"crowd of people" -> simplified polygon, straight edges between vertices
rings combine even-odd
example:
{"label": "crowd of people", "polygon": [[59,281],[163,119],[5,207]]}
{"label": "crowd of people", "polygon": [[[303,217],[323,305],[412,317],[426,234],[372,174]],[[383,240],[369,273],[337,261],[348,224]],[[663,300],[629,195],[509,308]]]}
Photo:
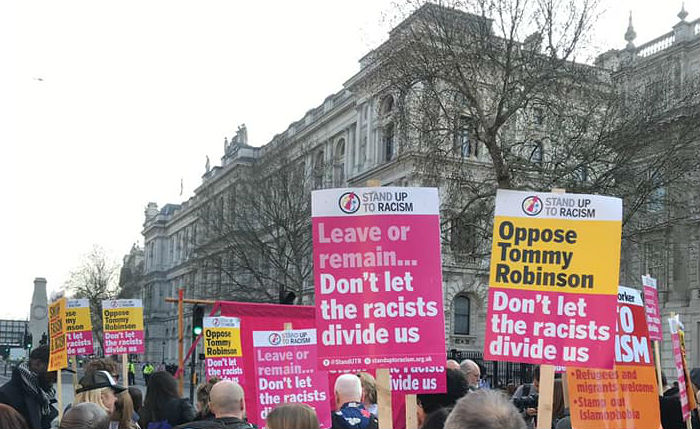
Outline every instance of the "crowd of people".
{"label": "crowd of people", "polygon": [[[246,420],[244,389],[234,381],[212,378],[196,389],[196,408],[188,399],[180,397],[175,379],[170,371],[156,370],[149,374],[145,398],[137,387],[125,388],[119,384],[119,366],[113,359],[92,359],[84,367],[84,373],[76,389],[73,403],[66,406],[58,429],[255,429],[255,425]],[[507,391],[485,388],[481,378],[481,367],[469,359],[460,362],[448,360],[446,370],[446,392],[438,394],[417,394],[416,421],[420,429],[527,429],[537,427],[539,368],[534,369],[532,382]],[[49,349],[43,346],[32,351],[28,360],[15,368],[9,381],[0,388],[0,429],[50,429],[58,416],[54,388],[56,373],[48,371]],[[368,372],[340,374],[333,385],[335,403],[331,416],[333,429],[378,429],[377,387],[374,377]],[[275,407],[266,416],[265,427],[272,429],[317,429],[321,426],[315,410],[308,405],[288,402]],[[664,394],[659,398],[663,429],[685,429],[677,386],[667,386],[664,378]],[[552,408],[552,429],[571,429],[571,423],[565,403],[562,380],[555,378]],[[700,368],[691,370],[691,379],[697,393],[700,388]],[[699,429],[697,410],[693,410],[693,429]],[[130,363],[128,374],[134,369]]]}

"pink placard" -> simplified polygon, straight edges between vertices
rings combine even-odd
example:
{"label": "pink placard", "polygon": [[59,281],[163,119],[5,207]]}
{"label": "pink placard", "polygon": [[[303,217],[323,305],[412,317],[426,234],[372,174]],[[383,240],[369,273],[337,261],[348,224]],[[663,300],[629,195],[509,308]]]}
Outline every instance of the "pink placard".
{"label": "pink placard", "polygon": [[316,298],[316,323],[319,339],[318,359],[320,369],[348,370],[359,367],[376,368],[381,367],[444,366],[446,360],[441,272],[439,203],[436,189],[428,188],[381,188],[333,189],[312,192],[314,274]]}
{"label": "pink placard", "polygon": [[[570,366],[585,366],[595,368],[613,368],[614,356],[607,352],[614,347],[614,320],[609,323],[610,316],[615,317],[615,313],[606,310],[617,303],[616,295],[604,295],[545,292],[534,293],[528,290],[512,290],[489,288],[489,316],[485,339],[484,356],[486,360],[500,360],[538,364]],[[524,311],[515,312],[516,304]],[[533,311],[528,311],[531,303]],[[572,339],[576,340],[573,347]]]}
{"label": "pink placard", "polygon": [[257,422],[264,422],[269,412],[277,406],[286,403],[304,403],[315,409],[321,428],[326,429],[331,427],[328,381],[328,372],[316,370],[317,359],[316,352],[317,337],[315,328],[302,330],[260,331],[253,332],[256,389],[258,406]]}
{"label": "pink placard", "polygon": [[213,377],[230,380],[234,381],[242,385],[245,385],[243,374],[244,374],[242,359],[241,357],[209,357],[205,359],[205,375],[207,380]]}
{"label": "pink placard", "polygon": [[675,318],[669,318],[669,322],[673,348],[674,361],[677,371],[679,394],[683,416],[683,420],[686,421],[690,418],[690,408],[688,394],[688,390],[686,384],[685,373],[681,348],[680,339],[678,331],[678,327],[679,321]]}
{"label": "pink placard", "polygon": [[104,332],[104,351],[105,355],[116,354],[144,354],[144,330],[133,330],[135,331]]}
{"label": "pink placard", "polygon": [[649,332],[649,336],[652,341],[662,341],[662,327],[659,306],[657,284],[656,279],[650,276],[642,276],[642,281],[644,292],[644,300],[646,319]]}
{"label": "pink placard", "polygon": [[82,356],[94,354],[93,339],[93,335],[92,331],[75,331],[66,333],[66,339],[68,356]]}

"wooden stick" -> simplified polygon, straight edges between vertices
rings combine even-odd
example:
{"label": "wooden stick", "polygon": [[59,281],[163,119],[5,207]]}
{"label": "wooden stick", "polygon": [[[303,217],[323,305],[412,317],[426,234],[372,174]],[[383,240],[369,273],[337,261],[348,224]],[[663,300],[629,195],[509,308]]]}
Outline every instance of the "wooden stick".
{"label": "wooden stick", "polygon": [[564,400],[564,407],[568,409],[569,407],[569,403],[568,384],[568,380],[567,373],[565,372],[561,374],[563,375],[561,380],[562,384],[562,388]]}
{"label": "wooden stick", "polygon": [[62,370],[58,368],[57,373],[57,395],[58,417],[59,425],[61,421],[63,416],[63,406],[62,383]]}
{"label": "wooden stick", "polygon": [[75,391],[77,388],[78,381],[77,364],[77,356],[73,356],[72,359],[71,364],[73,371],[73,378],[72,376],[73,382],[73,390]]}
{"label": "wooden stick", "polygon": [[178,358],[180,373],[179,371],[178,384],[178,391],[180,396],[183,396],[184,392],[184,311],[183,307],[184,289],[180,288],[178,291]]}
{"label": "wooden stick", "polygon": [[553,401],[553,394],[555,369],[553,365],[540,365],[539,392],[539,396],[537,418],[537,429],[551,429],[552,423]]}
{"label": "wooden stick", "polygon": [[128,355],[126,354],[122,354],[121,356],[122,372],[123,383],[121,384],[125,387],[129,387],[128,378]]}
{"label": "wooden stick", "polygon": [[393,425],[391,394],[390,371],[388,368],[381,368],[376,370],[376,376],[377,398],[378,409],[379,429],[391,429]]}
{"label": "wooden stick", "polygon": [[[217,304],[215,303],[219,301],[212,300],[192,299],[182,299],[182,302],[186,304],[193,304],[212,305]],[[179,298],[173,298],[169,297],[164,299],[165,302],[175,303],[179,303],[180,302]]]}
{"label": "wooden stick", "polygon": [[653,341],[654,349],[654,355],[656,371],[658,387],[660,396],[663,396],[664,388],[662,381],[661,364],[660,358],[659,343],[658,341]]}
{"label": "wooden stick", "polygon": [[406,429],[418,429],[417,414],[417,394],[405,394],[406,422]]}

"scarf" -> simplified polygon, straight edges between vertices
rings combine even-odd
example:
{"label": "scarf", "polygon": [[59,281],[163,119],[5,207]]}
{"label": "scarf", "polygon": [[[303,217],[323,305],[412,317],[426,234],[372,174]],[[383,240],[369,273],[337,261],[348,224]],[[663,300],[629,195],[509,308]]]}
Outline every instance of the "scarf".
{"label": "scarf", "polygon": [[38,378],[36,374],[30,370],[26,362],[24,362],[18,365],[17,369],[23,383],[25,390],[40,402],[42,416],[48,416],[51,412],[51,401],[55,395],[55,391],[52,387],[47,390],[45,390],[40,387]]}

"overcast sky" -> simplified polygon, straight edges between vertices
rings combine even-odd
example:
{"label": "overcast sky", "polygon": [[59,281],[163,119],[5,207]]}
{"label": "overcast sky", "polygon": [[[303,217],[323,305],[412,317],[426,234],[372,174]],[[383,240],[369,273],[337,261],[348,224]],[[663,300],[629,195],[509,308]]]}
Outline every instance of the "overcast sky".
{"label": "overcast sky", "polygon": [[[223,153],[223,136],[233,136],[239,123],[247,124],[250,145],[261,146],[335,91],[359,69],[357,60],[383,40],[391,26],[392,4],[389,0],[239,2],[235,1],[10,1],[0,2],[0,180],[3,192],[0,213],[0,260],[2,287],[0,318],[28,318],[34,277],[46,277],[50,292],[59,288],[94,244],[101,245],[118,260],[141,238],[144,206],[150,201],[177,203],[188,198],[201,180],[207,154],[215,166]],[[638,45],[672,30],[681,1],[603,0],[595,41],[600,50],[623,47],[628,14],[632,10]],[[692,20],[699,15],[695,4],[687,8]],[[184,181],[184,195],[180,197],[180,180]]]}

